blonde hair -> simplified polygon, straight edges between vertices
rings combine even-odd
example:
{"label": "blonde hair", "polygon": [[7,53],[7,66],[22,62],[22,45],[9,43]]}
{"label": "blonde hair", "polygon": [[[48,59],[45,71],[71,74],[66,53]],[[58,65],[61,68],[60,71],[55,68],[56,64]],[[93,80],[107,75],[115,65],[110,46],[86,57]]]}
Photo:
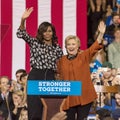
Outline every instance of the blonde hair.
{"label": "blonde hair", "polygon": [[15,94],[19,96],[23,101],[24,97],[24,94],[22,90],[17,90],[12,93]]}
{"label": "blonde hair", "polygon": [[80,40],[77,36],[73,35],[70,35],[66,37],[65,40],[65,48],[67,44],[67,43],[70,39],[74,39],[78,44],[78,47],[80,47],[81,43],[80,45]]}

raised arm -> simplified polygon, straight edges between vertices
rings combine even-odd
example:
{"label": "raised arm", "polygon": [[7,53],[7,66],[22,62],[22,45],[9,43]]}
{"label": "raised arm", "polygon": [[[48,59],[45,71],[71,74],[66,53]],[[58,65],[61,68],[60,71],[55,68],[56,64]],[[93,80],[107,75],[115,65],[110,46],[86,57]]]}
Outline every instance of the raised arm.
{"label": "raised arm", "polygon": [[22,30],[26,29],[25,28],[25,20],[29,17],[33,10],[33,7],[29,7],[31,8],[27,8],[24,12],[21,18],[21,19],[20,27],[18,27]]}
{"label": "raised arm", "polygon": [[106,11],[106,0],[102,0],[102,7],[103,11]]}
{"label": "raised arm", "polygon": [[112,8],[115,8],[116,4],[116,0],[112,0],[112,6],[113,4]]}
{"label": "raised arm", "polygon": [[116,3],[117,9],[117,14],[120,14],[120,4]]}
{"label": "raised arm", "polygon": [[18,30],[17,28],[17,33],[16,34],[18,38],[21,38],[25,41],[30,45],[32,46],[35,39],[36,38],[28,34],[25,28],[25,20],[30,16],[33,11],[33,7],[29,7],[31,8],[27,8],[24,12],[21,18],[21,22],[19,28]]}
{"label": "raised arm", "polygon": [[96,11],[95,10],[95,6],[93,0],[89,0],[91,9],[92,9],[92,12]]}
{"label": "raised arm", "polygon": [[91,47],[86,50],[85,50],[84,54],[85,52],[86,60],[90,62],[93,56],[102,48],[103,48],[102,42],[103,40],[103,36],[105,32],[106,26],[104,22],[102,20],[99,24],[98,29],[98,35],[97,40],[90,46]]}

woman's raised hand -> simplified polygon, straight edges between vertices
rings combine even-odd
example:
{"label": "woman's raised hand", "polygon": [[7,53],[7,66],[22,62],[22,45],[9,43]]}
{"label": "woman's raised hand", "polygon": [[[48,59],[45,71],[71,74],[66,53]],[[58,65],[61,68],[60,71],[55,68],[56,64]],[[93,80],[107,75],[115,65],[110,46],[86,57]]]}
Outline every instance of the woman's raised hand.
{"label": "woman's raised hand", "polygon": [[27,8],[23,14],[22,16],[22,20],[25,20],[29,17],[33,10],[33,7],[29,7],[31,8]]}
{"label": "woman's raised hand", "polygon": [[106,29],[106,26],[104,22],[102,21],[101,20],[98,26],[98,28],[99,32],[104,34]]}
{"label": "woman's raised hand", "polygon": [[105,23],[102,21],[101,20],[98,26],[98,29],[99,33],[97,39],[98,43],[101,44],[102,43],[104,32],[105,34],[106,27]]}

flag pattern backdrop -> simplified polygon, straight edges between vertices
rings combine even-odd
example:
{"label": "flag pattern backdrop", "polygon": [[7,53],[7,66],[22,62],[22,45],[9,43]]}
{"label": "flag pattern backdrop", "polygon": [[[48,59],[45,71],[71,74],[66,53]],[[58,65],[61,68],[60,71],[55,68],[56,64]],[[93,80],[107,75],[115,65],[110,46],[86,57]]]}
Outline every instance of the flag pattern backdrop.
{"label": "flag pattern backdrop", "polygon": [[58,41],[64,52],[66,54],[64,42],[65,37],[68,35],[73,34],[71,35],[76,35],[80,38],[81,42],[81,49],[86,49],[87,45],[87,1],[85,0],[1,0],[1,26],[2,32],[1,32],[0,53],[0,76],[5,75],[9,76],[10,78],[15,79],[15,74],[16,70],[21,68],[26,69],[28,73],[30,69],[30,61],[29,63],[30,53],[29,48],[27,44],[21,39],[16,38],[16,32],[20,24],[21,17],[25,9],[30,7],[34,7],[34,10],[26,22],[26,28],[27,32],[33,36],[35,36],[38,28],[39,24],[45,21],[51,22],[55,26],[57,35],[58,37]]}

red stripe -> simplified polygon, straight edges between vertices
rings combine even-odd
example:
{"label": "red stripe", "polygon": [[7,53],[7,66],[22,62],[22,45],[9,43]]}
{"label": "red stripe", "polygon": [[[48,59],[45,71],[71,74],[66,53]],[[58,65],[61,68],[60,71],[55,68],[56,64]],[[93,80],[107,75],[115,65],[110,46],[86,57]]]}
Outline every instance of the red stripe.
{"label": "red stripe", "polygon": [[[0,66],[1,66],[1,40],[2,42],[1,38],[0,36]],[[0,18],[0,35],[1,37],[1,16]],[[0,17],[1,15],[1,0],[0,1]],[[0,68],[0,77],[1,75],[1,71],[2,71],[1,67]]]}
{"label": "red stripe", "polygon": [[11,78],[12,66],[12,0],[2,0],[1,3],[1,23],[3,26],[2,30],[5,30],[6,32],[7,33],[3,33],[5,32],[1,33],[5,35],[2,37],[1,46],[1,67],[0,65],[1,69],[1,73],[0,75],[6,75]]}
{"label": "red stripe", "polygon": [[[38,0],[26,0],[26,8],[33,7],[34,7],[34,11],[33,12],[27,20],[26,23],[26,28],[28,33],[33,36],[36,36],[38,25]],[[28,45],[26,45],[26,69],[28,73],[30,69],[30,50]]]}
{"label": "red stripe", "polygon": [[61,47],[62,47],[62,41],[63,37],[62,39],[63,33],[63,0],[51,0],[51,21],[54,25],[56,29],[56,33],[58,37],[58,41]]}
{"label": "red stripe", "polygon": [[86,49],[87,47],[87,1],[85,0],[77,0],[77,16],[76,14],[77,18],[77,27],[76,25],[77,29],[77,36],[80,38],[81,42],[81,49]]}

